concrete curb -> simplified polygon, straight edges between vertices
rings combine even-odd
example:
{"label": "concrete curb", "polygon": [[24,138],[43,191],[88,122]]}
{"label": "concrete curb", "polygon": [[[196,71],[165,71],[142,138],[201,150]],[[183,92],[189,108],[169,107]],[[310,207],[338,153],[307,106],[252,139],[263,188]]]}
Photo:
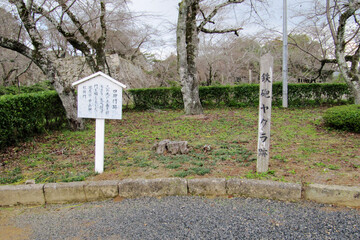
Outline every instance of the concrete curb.
{"label": "concrete curb", "polygon": [[301,199],[302,188],[300,184],[288,183],[279,182],[271,181],[253,180],[249,179],[231,179],[227,181],[228,194],[236,196],[242,196],[256,198],[266,198],[278,200],[289,201],[296,201]]}
{"label": "concrete curb", "polygon": [[177,178],[163,178],[161,179],[151,179],[147,180],[137,179],[133,180],[129,179],[130,180],[124,180],[119,182],[119,196],[122,197],[127,198],[146,197],[144,196],[153,197],[169,196],[182,195],[187,195],[187,183],[185,179]]}
{"label": "concrete curb", "polygon": [[102,200],[110,198],[114,198],[118,196],[119,194],[119,189],[118,185],[119,183],[118,181],[106,180],[107,181],[102,181],[86,182],[86,184],[84,187],[85,194],[87,202],[88,201],[93,201]]}
{"label": "concrete curb", "polygon": [[58,203],[84,202],[102,200],[112,198],[119,196],[123,198],[151,197],[176,196],[192,195],[199,196],[214,196],[218,197],[239,196],[258,198],[263,198],[287,201],[309,200],[322,203],[354,207],[360,207],[360,187],[348,187],[342,186],[313,184],[303,187],[299,184],[257,180],[241,179],[229,179],[229,180],[218,178],[193,179],[171,178],[163,178],[161,179],[130,179],[118,181],[76,182],[70,183],[58,183],[23,185],[19,185],[15,186],[11,185],[0,186],[0,206],[25,205],[38,205]]}
{"label": "concrete curb", "polygon": [[51,204],[63,203],[78,202],[86,202],[86,197],[84,189],[85,183],[86,182],[71,182],[69,183],[53,183],[45,184],[44,189],[45,202]]}
{"label": "concrete curb", "polygon": [[188,184],[188,192],[190,195],[203,196],[223,196],[227,195],[226,186],[226,179],[212,178],[208,178],[210,179],[191,179],[187,180]]}
{"label": "concrete curb", "polygon": [[10,185],[0,186],[0,206],[17,205],[40,205],[45,204],[44,188],[44,184],[34,184],[32,185],[22,185],[12,186]]}
{"label": "concrete curb", "polygon": [[355,207],[360,207],[360,187],[351,187],[335,185],[331,185],[311,184],[305,188],[304,195],[304,199],[313,201],[321,203],[326,203],[344,206]]}

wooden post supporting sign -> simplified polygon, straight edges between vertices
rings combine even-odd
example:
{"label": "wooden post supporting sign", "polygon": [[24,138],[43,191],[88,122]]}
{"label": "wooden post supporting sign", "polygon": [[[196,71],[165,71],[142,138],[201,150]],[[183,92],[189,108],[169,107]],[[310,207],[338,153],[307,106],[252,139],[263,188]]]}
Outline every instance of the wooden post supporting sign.
{"label": "wooden post supporting sign", "polygon": [[257,158],[257,172],[267,172],[269,164],[270,144],[270,136],[271,114],[272,93],[273,71],[273,57],[269,53],[261,57],[260,64],[260,76],[259,109],[258,137]]}

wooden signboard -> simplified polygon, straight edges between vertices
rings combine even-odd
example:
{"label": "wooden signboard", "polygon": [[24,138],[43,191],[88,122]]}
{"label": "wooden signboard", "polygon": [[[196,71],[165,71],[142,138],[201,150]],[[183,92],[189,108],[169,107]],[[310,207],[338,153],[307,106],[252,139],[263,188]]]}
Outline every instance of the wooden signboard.
{"label": "wooden signboard", "polygon": [[98,72],[73,83],[72,86],[77,86],[78,114],[78,118],[91,118],[96,119],[95,140],[95,172],[102,173],[104,164],[104,143],[105,119],[122,119],[122,91],[126,86],[105,74],[101,72]]}

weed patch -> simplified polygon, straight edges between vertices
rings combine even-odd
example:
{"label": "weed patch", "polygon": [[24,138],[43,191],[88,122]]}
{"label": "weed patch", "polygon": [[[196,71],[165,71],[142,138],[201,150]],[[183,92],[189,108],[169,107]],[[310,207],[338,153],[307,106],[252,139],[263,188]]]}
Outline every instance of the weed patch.
{"label": "weed patch", "polygon": [[250,171],[244,176],[248,179],[261,179],[259,180],[265,179],[269,179],[273,178],[274,174],[275,176],[275,172],[274,170],[270,170],[268,171],[263,173],[259,173],[251,171]]}
{"label": "weed patch", "polygon": [[20,167],[17,167],[12,170],[7,172],[4,174],[0,175],[0,184],[9,184],[18,182],[22,180],[23,178],[22,172]]}

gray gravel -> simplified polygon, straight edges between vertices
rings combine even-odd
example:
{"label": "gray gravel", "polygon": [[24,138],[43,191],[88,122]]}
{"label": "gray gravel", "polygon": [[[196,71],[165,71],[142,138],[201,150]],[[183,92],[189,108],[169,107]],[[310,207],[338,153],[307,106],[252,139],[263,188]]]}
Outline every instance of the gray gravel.
{"label": "gray gravel", "polygon": [[231,199],[210,199],[194,197],[167,197],[162,199],[146,198],[116,202],[110,201],[89,203],[78,205],[54,205],[43,208],[26,209],[15,221],[18,226],[29,226],[33,233],[31,239],[43,240],[56,239],[360,239],[360,214],[359,210],[343,208],[335,208],[325,205],[305,202],[295,203],[290,203],[258,199],[235,198]]}

